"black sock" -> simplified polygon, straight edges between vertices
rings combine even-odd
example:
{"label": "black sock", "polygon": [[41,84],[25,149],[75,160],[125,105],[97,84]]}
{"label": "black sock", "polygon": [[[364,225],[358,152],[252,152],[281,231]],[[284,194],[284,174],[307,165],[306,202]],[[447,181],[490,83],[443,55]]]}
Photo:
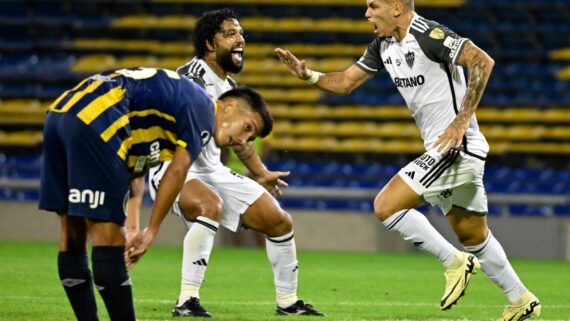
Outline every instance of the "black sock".
{"label": "black sock", "polygon": [[90,269],[89,271],[87,254],[84,252],[59,252],[58,259],[58,268],[59,276],[69,301],[74,311],[76,318],[80,321],[95,321],[99,320],[97,316],[97,310],[93,288],[93,284]]}
{"label": "black sock", "polygon": [[112,321],[135,321],[134,307],[131,283],[130,279],[127,273],[123,254],[124,246],[94,246],[92,253],[93,273],[95,284],[105,303],[109,316]]}

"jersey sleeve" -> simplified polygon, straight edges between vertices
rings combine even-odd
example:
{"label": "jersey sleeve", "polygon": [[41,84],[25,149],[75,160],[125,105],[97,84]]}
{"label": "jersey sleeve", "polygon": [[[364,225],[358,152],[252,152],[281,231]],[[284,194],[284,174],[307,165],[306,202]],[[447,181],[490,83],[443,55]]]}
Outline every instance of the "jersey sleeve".
{"label": "jersey sleeve", "polygon": [[200,67],[200,72],[198,74],[191,72],[191,65],[196,62],[193,60],[175,70],[179,74],[187,77],[192,81],[198,84],[200,87],[205,88],[205,80],[204,82],[203,76],[205,72],[202,67],[201,69]]}
{"label": "jersey sleeve", "polygon": [[415,35],[421,48],[428,58],[439,63],[456,64],[456,60],[465,44],[469,39],[460,36],[445,26],[437,24],[438,25],[433,25],[424,32],[415,32]]}
{"label": "jersey sleeve", "polygon": [[376,73],[385,68],[381,58],[380,53],[380,46],[382,39],[377,37],[375,40],[371,42],[361,58],[355,64],[364,71],[368,73]]}
{"label": "jersey sleeve", "polygon": [[228,76],[227,79],[228,82],[232,88],[237,88],[238,86],[237,82],[235,80]]}
{"label": "jersey sleeve", "polygon": [[177,124],[177,131],[178,139],[177,144],[186,148],[191,157],[192,161],[196,160],[204,146],[213,138],[215,113],[214,102],[205,90],[187,79],[186,80],[190,85],[182,87],[180,98],[181,107],[176,118]]}

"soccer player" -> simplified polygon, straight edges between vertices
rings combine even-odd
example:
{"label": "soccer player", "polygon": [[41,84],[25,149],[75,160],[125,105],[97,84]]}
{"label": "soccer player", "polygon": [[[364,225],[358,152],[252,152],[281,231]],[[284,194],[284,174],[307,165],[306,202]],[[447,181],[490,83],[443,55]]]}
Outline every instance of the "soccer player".
{"label": "soccer player", "polygon": [[[135,321],[131,282],[124,263],[132,265],[145,253],[158,232],[162,221],[183,184],[190,165],[197,159],[205,145],[211,143],[219,146],[242,145],[258,136],[266,136],[272,129],[272,118],[262,97],[251,89],[239,88],[227,92],[215,103],[203,89],[187,78],[169,70],[149,68],[136,68],[104,72],[90,77],[64,93],[50,106],[44,128],[44,159],[42,167],[39,208],[59,213],[61,223],[60,250],[58,258],[59,276],[78,320],[98,320],[97,311],[93,289],[93,281],[102,298],[112,321]],[[124,229],[125,213],[123,207],[129,188],[129,183],[146,172],[148,168],[167,160],[171,161],[160,188],[157,193],[148,228],[126,245]],[[88,236],[92,243],[92,274],[88,266],[87,247]],[[124,256],[125,245],[128,250],[128,262]]]}
{"label": "soccer player", "polygon": [[[184,220],[188,230],[183,243],[182,277],[180,295],[172,312],[172,316],[190,316],[211,317],[210,313],[201,305],[199,291],[204,279],[215,237],[220,225],[236,233],[245,227],[266,234],[266,251],[273,270],[276,293],[276,313],[288,315],[324,315],[297,297],[298,265],[292,220],[290,215],[282,209],[272,195],[265,190],[263,186],[274,195],[280,195],[279,186],[287,186],[280,178],[290,173],[268,171],[255,152],[251,144],[233,146],[235,152],[258,182],[234,172],[221,163],[221,149],[210,142],[190,168],[184,185],[173,207],[173,212]],[[217,97],[237,85],[227,74],[240,72],[243,65],[245,41],[242,28],[236,15],[230,8],[205,12],[197,22],[192,35],[196,56],[177,71],[204,85],[212,96]],[[150,172],[149,177],[152,197],[161,180],[168,165],[163,165]]]}
{"label": "soccer player", "polygon": [[[443,310],[449,309],[464,293],[471,277],[481,265],[484,271],[505,293],[509,302],[500,320],[520,320],[540,315],[540,302],[523,284],[511,266],[504,251],[487,226],[487,201],[482,179],[486,157],[489,147],[479,128],[474,114],[495,62],[471,41],[457,34],[439,23],[425,19],[415,12],[413,0],[367,0],[366,17],[377,37],[370,43],[363,56],[353,65],[343,71],[324,74],[308,69],[304,60],[299,60],[289,51],[276,48],[276,53],[293,74],[318,88],[337,94],[348,94],[383,69],[387,71],[403,97],[422,135],[426,152],[400,170],[378,194],[374,202],[375,214],[389,230],[397,231],[406,240],[438,258],[445,267],[446,287],[440,305]],[[414,209],[424,201],[439,207],[447,217],[459,240],[470,254],[458,251],[439,234],[422,214]],[[468,75],[466,80],[461,67],[467,67]]]}

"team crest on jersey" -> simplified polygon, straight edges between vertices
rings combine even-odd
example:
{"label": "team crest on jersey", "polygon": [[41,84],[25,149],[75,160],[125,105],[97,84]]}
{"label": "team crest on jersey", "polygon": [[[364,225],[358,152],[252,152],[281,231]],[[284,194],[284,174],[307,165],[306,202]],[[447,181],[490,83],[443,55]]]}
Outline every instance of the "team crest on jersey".
{"label": "team crest on jersey", "polygon": [[206,131],[204,131],[201,133],[201,137],[202,145],[203,146],[207,145],[211,138],[211,136],[210,132]]}
{"label": "team crest on jersey", "polygon": [[405,54],[405,58],[406,62],[410,69],[412,68],[414,63],[415,57],[415,56],[414,52],[410,52],[412,51],[409,52]]}
{"label": "team crest on jersey", "polygon": [[444,33],[441,28],[436,28],[432,30],[429,35],[431,38],[440,40],[444,38]]}

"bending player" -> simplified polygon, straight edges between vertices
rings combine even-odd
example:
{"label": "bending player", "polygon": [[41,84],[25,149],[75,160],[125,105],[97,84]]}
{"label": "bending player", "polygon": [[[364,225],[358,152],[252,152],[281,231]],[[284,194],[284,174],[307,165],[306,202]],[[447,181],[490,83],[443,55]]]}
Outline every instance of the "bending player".
{"label": "bending player", "polygon": [[[58,273],[77,320],[98,320],[97,311],[93,289],[93,280],[102,298],[112,321],[135,321],[135,316],[131,283],[125,265],[125,245],[128,250],[128,264],[132,266],[146,251],[158,232],[162,221],[183,185],[189,167],[200,154],[204,144],[211,142],[219,146],[242,144],[258,136],[266,136],[272,129],[272,119],[262,98],[252,90],[244,88],[229,91],[217,102],[217,113],[214,102],[205,91],[187,78],[169,70],[149,68],[135,68],[105,72],[89,77],[61,95],[49,108],[44,128],[44,155],[42,167],[39,208],[58,213],[61,224],[60,251],[58,257]],[[157,192],[148,228],[126,245],[123,227],[126,214],[123,207],[130,183],[145,174],[148,168],[171,159],[170,165],[163,177],[163,183]],[[92,274],[89,268],[87,250],[88,235],[92,243]]]}

